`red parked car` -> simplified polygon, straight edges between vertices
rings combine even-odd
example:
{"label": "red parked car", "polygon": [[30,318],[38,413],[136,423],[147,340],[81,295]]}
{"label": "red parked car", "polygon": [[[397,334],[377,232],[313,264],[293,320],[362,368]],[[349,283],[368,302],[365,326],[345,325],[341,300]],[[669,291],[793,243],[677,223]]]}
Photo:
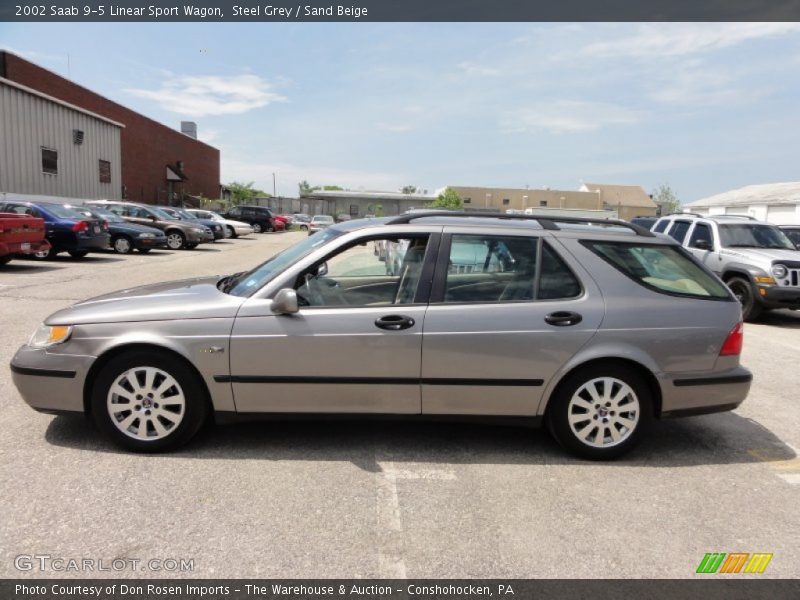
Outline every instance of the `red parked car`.
{"label": "red parked car", "polygon": [[287,217],[283,215],[273,215],[273,221],[275,225],[275,231],[285,231],[288,227],[288,221],[289,221]]}
{"label": "red parked car", "polygon": [[0,265],[6,265],[16,254],[34,254],[38,252],[44,252],[50,250],[50,244],[45,238],[45,227],[43,219],[22,214],[0,212]]}

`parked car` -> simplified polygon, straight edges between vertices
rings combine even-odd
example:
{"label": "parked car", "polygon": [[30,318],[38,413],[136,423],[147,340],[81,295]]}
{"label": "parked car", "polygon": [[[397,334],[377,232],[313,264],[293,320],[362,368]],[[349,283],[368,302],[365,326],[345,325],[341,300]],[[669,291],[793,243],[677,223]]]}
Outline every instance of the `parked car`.
{"label": "parked car", "polygon": [[652,216],[637,216],[631,219],[631,223],[643,227],[647,229],[651,229],[653,225],[658,221],[658,217]]}
{"label": "parked car", "polygon": [[288,217],[287,217],[283,215],[273,215],[274,220],[279,223],[282,224],[282,228],[278,228],[277,230],[283,230],[287,229],[290,222]]}
{"label": "parked car", "polygon": [[14,255],[28,255],[40,252],[49,252],[50,245],[45,238],[45,223],[43,219],[25,214],[0,212],[0,266],[6,265],[13,259]]}
{"label": "parked car", "polygon": [[[675,242],[622,221],[431,213],[348,222],[321,230],[246,272],[131,288],[79,303],[50,315],[12,359],[13,380],[24,400],[39,412],[89,412],[101,430],[122,447],[146,453],[170,449],[189,441],[212,415],[217,421],[280,413],[357,413],[487,418],[495,415],[520,424],[544,423],[567,450],[590,459],[608,459],[624,454],[643,438],[654,419],[731,410],[745,400],[753,376],[739,362],[743,336],[740,305],[722,281]],[[407,242],[400,271],[390,276],[374,253],[370,241]],[[461,256],[482,267],[462,272],[450,267],[451,258]]]}
{"label": "parked car", "polygon": [[780,308],[800,309],[800,252],[780,228],[748,217],[734,215],[706,217],[694,215],[676,214],[662,218],[653,226],[652,231],[669,235],[680,243],[702,263],[722,278],[741,303],[744,317],[748,321],[756,320],[764,310]]}
{"label": "parked car", "polygon": [[86,201],[84,205],[104,207],[131,223],[155,227],[164,232],[167,239],[167,247],[172,250],[187,249],[193,249],[199,244],[214,241],[213,231],[203,225],[178,219],[151,205],[126,202],[100,200],[102,201]]}
{"label": "parked car", "polygon": [[145,254],[156,248],[167,248],[167,237],[160,229],[135,223],[130,223],[115,213],[95,205],[73,207],[71,207],[85,215],[104,220],[107,224],[110,237],[109,243],[114,252],[121,254],[128,254],[135,250]]}
{"label": "parked car", "polygon": [[311,216],[303,213],[294,213],[292,216],[294,220],[294,224],[298,226],[301,230],[306,231],[308,230],[308,227],[311,220]]}
{"label": "parked car", "polygon": [[164,212],[177,219],[205,227],[212,231],[213,235],[212,242],[226,237],[226,231],[222,224],[212,219],[206,219],[198,217],[191,213],[181,208],[162,206],[157,207]]}
{"label": "parked car", "polygon": [[333,217],[328,215],[314,215],[308,225],[307,231],[309,236],[327,228],[335,224]]}
{"label": "parked car", "polygon": [[255,233],[272,232],[278,230],[278,226],[273,214],[269,208],[258,206],[236,206],[221,215],[226,219],[236,220],[245,222],[251,225]]}
{"label": "parked car", "polygon": [[34,254],[39,258],[52,258],[62,252],[67,252],[74,258],[83,258],[91,251],[101,250],[107,248],[109,242],[108,225],[103,220],[87,216],[63,204],[41,202],[40,203],[13,201],[0,204],[0,212],[8,212],[33,216],[43,219],[45,223],[45,236],[50,245],[49,249],[42,249]]}
{"label": "parked car", "polygon": [[794,243],[796,248],[800,250],[800,225],[780,225],[779,227],[790,240]]}
{"label": "parked car", "polygon": [[187,209],[185,211],[199,218],[209,220],[213,220],[222,225],[226,233],[225,238],[236,238],[240,236],[245,236],[253,233],[253,227],[245,222],[226,219],[216,212],[200,209]]}

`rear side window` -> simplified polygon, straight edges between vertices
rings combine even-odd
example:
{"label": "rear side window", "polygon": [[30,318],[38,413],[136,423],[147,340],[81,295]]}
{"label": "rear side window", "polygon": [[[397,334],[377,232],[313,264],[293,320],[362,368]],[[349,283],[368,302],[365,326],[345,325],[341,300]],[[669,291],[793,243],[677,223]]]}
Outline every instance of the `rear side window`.
{"label": "rear side window", "polygon": [[666,294],[710,299],[727,300],[731,299],[728,289],[716,278],[679,249],[673,246],[614,242],[582,241],[584,245],[604,260],[633,280],[654,291]]}
{"label": "rear side window", "polygon": [[682,244],[691,225],[691,223],[687,221],[675,221],[674,225],[669,232],[669,235],[677,241]]}
{"label": "rear side window", "polygon": [[660,220],[655,226],[655,227],[651,230],[657,233],[663,233],[667,227],[669,223],[669,220]]}

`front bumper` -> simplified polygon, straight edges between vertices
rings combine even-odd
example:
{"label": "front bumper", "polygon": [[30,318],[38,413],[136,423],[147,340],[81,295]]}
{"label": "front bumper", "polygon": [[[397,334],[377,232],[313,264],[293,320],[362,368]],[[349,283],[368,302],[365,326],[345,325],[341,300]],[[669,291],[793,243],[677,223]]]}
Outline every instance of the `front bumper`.
{"label": "front bumper", "polygon": [[759,294],[758,298],[761,304],[768,308],[779,308],[800,309],[800,288],[796,287],[758,286],[759,290]]}
{"label": "front bumper", "polygon": [[252,234],[254,233],[252,226],[247,225],[249,226],[242,226],[234,227],[234,231],[238,236],[242,236]]}
{"label": "front bumper", "polygon": [[25,345],[18,350],[11,361],[12,380],[24,401],[35,410],[48,413],[84,412],[83,393],[84,385],[89,369],[96,357],[90,356],[50,353],[45,349],[35,348]]}
{"label": "front bumper", "polygon": [[143,248],[147,249],[156,248],[167,248],[167,241],[166,237],[148,238],[137,238],[139,237],[133,239],[133,246],[135,249],[139,249]]}
{"label": "front bumper", "polygon": [[749,393],[752,381],[752,373],[744,367],[739,366],[735,368],[719,372],[700,374],[694,373],[682,375],[671,374],[658,377],[662,393],[662,403],[661,418],[696,415],[733,410],[743,402]]}
{"label": "front bumper", "polygon": [[186,232],[185,231],[186,239],[189,243],[200,243],[213,242],[215,238],[214,239],[214,234],[210,231],[199,233],[190,230]]}

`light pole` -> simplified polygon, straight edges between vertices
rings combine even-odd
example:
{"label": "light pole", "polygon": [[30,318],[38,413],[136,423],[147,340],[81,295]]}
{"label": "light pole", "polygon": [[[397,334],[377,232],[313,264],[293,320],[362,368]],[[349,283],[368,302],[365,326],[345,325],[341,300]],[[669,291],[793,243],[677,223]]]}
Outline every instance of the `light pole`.
{"label": "light pole", "polygon": [[273,171],[272,175],[273,181],[273,197],[275,197],[277,196],[276,191],[276,175]]}

